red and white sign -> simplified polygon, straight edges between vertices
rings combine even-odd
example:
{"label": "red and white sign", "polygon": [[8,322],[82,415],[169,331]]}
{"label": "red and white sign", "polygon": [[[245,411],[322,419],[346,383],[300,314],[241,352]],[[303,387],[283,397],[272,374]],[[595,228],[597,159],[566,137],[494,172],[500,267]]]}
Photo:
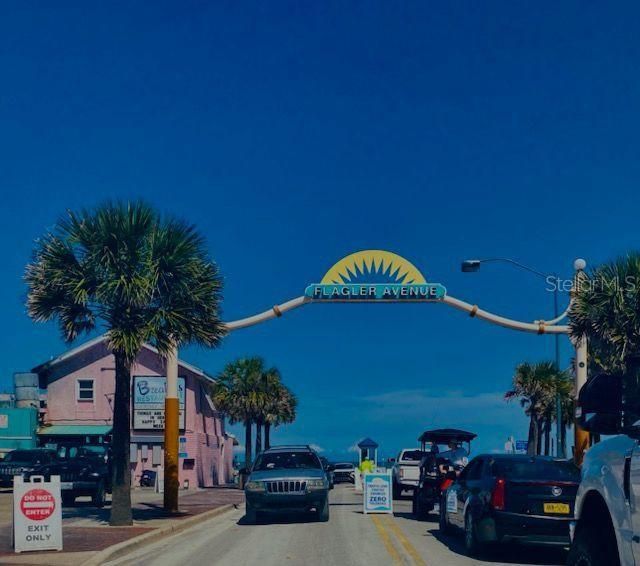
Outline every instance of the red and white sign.
{"label": "red and white sign", "polygon": [[51,516],[56,508],[55,499],[52,493],[44,489],[32,489],[23,495],[20,501],[20,508],[25,517],[32,520],[39,521],[45,520]]}
{"label": "red and white sign", "polygon": [[52,476],[50,482],[45,482],[43,476],[34,476],[25,481],[21,476],[15,476],[13,494],[13,516],[14,552],[49,550],[62,550],[62,522],[60,480],[60,476]]}

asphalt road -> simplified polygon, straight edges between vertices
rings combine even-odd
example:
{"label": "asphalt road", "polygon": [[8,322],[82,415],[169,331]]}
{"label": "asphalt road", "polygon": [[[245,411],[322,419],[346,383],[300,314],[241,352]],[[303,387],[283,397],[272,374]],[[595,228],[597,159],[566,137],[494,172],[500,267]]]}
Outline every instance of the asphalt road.
{"label": "asphalt road", "polygon": [[438,531],[436,515],[430,521],[416,521],[410,515],[410,500],[395,502],[395,515],[363,515],[362,510],[362,496],[355,494],[351,486],[337,486],[331,493],[331,515],[329,523],[317,523],[303,517],[279,516],[258,525],[243,525],[243,509],[238,509],[109,563],[113,566],[127,564],[158,566],[181,564],[194,564],[224,566],[280,566],[284,564],[317,566],[342,566],[346,565],[379,566],[397,565],[444,566],[538,564],[564,564],[566,556],[563,550],[535,547],[513,547],[497,549],[482,560],[474,560],[465,555],[461,537],[451,536],[441,537]]}

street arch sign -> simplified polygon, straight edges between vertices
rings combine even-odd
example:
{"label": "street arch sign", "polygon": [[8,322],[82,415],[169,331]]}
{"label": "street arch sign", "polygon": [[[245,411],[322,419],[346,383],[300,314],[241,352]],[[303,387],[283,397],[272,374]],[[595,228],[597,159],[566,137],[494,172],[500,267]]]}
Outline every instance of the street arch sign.
{"label": "street arch sign", "polygon": [[341,259],[328,270],[320,282],[309,285],[305,291],[305,297],[312,301],[337,302],[429,302],[442,300],[446,295],[446,288],[438,283],[429,283],[423,275],[411,262],[392,252],[381,250],[365,250],[353,253]]}

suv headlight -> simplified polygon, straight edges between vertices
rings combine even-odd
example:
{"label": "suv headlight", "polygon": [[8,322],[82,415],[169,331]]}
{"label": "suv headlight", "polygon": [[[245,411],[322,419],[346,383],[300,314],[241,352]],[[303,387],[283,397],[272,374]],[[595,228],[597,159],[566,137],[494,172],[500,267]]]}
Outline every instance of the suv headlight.
{"label": "suv headlight", "polygon": [[321,479],[313,479],[307,481],[307,489],[311,490],[315,490],[326,489],[327,486],[325,481]]}
{"label": "suv headlight", "polygon": [[257,492],[264,492],[266,491],[265,487],[264,482],[258,481],[250,481],[245,484],[245,489],[246,491]]}

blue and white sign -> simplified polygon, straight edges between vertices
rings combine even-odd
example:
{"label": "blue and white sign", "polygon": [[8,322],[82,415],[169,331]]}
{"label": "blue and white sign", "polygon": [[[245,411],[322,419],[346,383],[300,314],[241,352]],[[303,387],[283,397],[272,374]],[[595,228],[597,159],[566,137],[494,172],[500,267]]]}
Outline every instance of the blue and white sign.
{"label": "blue and white sign", "polygon": [[393,513],[392,504],[393,506],[392,489],[392,477],[390,469],[388,472],[378,473],[364,473],[363,486],[364,496],[363,500],[364,508],[363,510],[365,514],[370,513]]}
{"label": "blue and white sign", "polygon": [[[152,376],[148,377],[134,376],[133,407],[133,428],[140,430],[164,430],[165,414],[166,380],[165,376]],[[178,377],[179,410],[179,429],[185,429],[184,411],[185,407],[185,378]]]}
{"label": "blue and white sign", "polygon": [[526,452],[528,448],[528,441],[526,440],[516,440],[515,445],[515,446],[516,451],[519,451]]}

